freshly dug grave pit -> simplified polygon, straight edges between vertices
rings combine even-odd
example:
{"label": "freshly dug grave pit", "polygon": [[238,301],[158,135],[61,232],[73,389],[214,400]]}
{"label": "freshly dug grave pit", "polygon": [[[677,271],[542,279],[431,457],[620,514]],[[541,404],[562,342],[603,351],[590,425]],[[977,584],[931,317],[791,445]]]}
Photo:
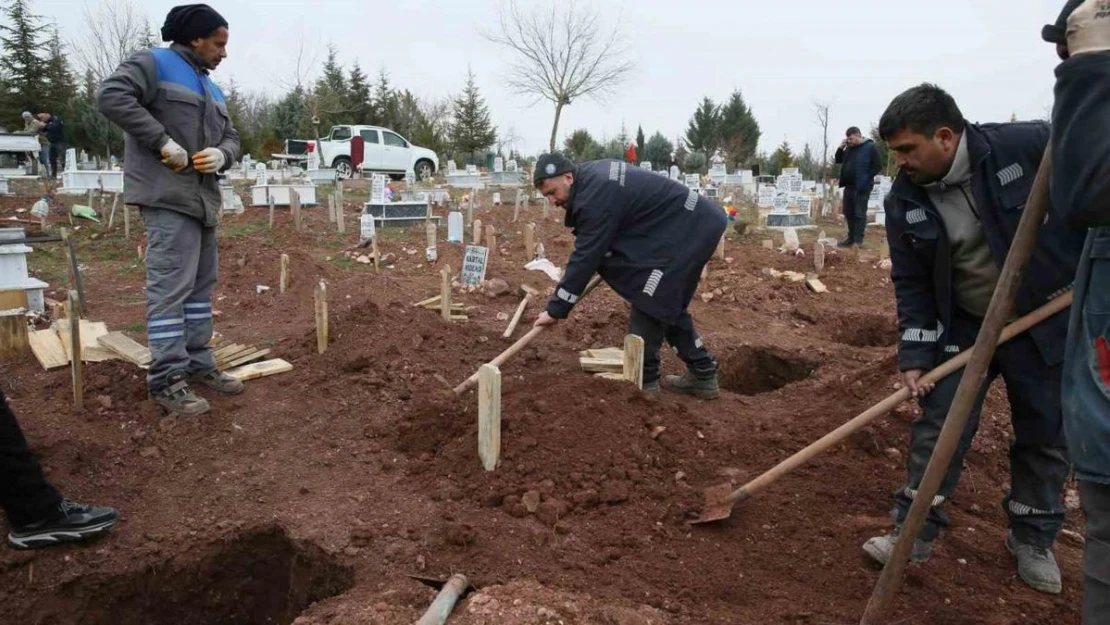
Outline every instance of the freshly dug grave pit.
{"label": "freshly dug grave pit", "polygon": [[803,380],[809,377],[817,367],[818,363],[798,355],[771,347],[744,346],[725,349],[719,363],[719,384],[722,389],[742,395],[756,395],[777,390],[791,383]]}
{"label": "freshly dug grave pit", "polygon": [[290,540],[280,527],[267,527],[244,533],[224,541],[192,547],[183,546],[181,555],[159,562],[149,562],[138,570],[114,575],[87,575],[62,586],[55,596],[40,601],[27,622],[61,625],[207,625],[215,623],[226,625],[287,625],[312,603],[347,592],[354,584],[353,572],[337,562],[316,545]]}
{"label": "freshly dug grave pit", "polygon": [[898,338],[896,320],[892,316],[870,313],[851,313],[842,315],[837,319],[830,338],[836,342],[858,347],[886,347],[895,345]]}

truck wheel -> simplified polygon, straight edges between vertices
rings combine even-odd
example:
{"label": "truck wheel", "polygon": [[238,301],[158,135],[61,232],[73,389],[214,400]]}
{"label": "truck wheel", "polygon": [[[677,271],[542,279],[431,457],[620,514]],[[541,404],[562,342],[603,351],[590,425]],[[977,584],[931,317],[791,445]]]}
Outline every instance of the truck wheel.
{"label": "truck wheel", "polygon": [[353,170],[350,159],[346,157],[340,157],[335,160],[334,166],[336,173],[336,178],[339,180],[345,180],[351,178],[353,174]]}
{"label": "truck wheel", "polygon": [[434,172],[434,168],[430,160],[419,160],[415,166],[415,170],[416,180],[425,181],[432,179]]}

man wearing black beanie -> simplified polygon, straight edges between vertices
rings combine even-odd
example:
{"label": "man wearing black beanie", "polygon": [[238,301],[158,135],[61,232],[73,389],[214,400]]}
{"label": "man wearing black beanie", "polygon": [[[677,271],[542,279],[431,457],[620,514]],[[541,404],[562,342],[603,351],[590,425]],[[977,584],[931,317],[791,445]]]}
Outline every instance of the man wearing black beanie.
{"label": "man wearing black beanie", "polygon": [[686,374],[668,376],[664,381],[667,389],[705,399],[718,397],[717,362],[696,332],[688,307],[698,285],[703,268],[711,258],[727,226],[727,216],[720,206],[673,180],[618,160],[599,160],[575,165],[558,153],[544,154],[537,160],[533,183],[550,202],[566,210],[565,225],[573,229],[576,246],[567,263],[566,272],[534,326],[550,326],[567,317],[578,301],[592,275],[597,272],[613,290],[631,304],[629,332],[644,339],[643,391],[657,393],[660,389],[660,348],[667,341],[687,366]]}
{"label": "man wearing black beanie", "polygon": [[217,281],[218,258],[216,234],[221,197],[217,176],[240,157],[239,137],[231,122],[223,93],[208,75],[226,56],[228,22],[205,3],[174,7],[161,28],[162,39],[172,46],[136,52],[102,83],[98,94],[98,110],[125,131],[125,202],[139,206],[147,230],[146,281],[148,339],[153,358],[147,379],[150,397],[169,412],[191,417],[209,411],[208,401],[195,395],[188,383],[196,383],[222,395],[241,393],[243,384],[218,370],[209,344],[212,334],[212,292]]}

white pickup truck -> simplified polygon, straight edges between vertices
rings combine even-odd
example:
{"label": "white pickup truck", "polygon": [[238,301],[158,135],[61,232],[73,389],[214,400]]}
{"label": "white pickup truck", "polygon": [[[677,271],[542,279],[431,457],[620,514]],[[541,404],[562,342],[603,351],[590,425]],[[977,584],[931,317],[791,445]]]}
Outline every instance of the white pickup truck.
{"label": "white pickup truck", "polygon": [[[381,127],[361,125],[342,125],[333,127],[327,137],[320,140],[318,146],[308,149],[318,149],[322,166],[334,168],[338,179],[349,179],[354,171],[351,156],[351,140],[355,135],[362,138],[364,146],[361,168],[362,172],[376,172],[388,174],[395,179],[403,179],[406,172],[412,169],[419,180],[430,179],[438,169],[438,157],[434,151],[414,145],[394,131]],[[306,142],[315,146],[316,141]]]}

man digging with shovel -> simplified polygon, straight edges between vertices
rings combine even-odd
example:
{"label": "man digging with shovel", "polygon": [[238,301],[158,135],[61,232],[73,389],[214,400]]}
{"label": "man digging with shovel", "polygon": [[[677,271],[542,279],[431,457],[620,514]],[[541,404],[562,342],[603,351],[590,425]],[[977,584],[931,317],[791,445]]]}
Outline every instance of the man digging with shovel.
{"label": "man digging with shovel", "polygon": [[[895,492],[895,533],[869,539],[862,549],[883,565],[889,559],[959,385],[961,376],[948,376],[936,384],[918,384],[923,373],[974,345],[1049,137],[1049,127],[1044,123],[972,124],[966,122],[952,97],[935,85],[922,84],[896,97],[880,119],[880,132],[901,170],[885,203],[900,334],[898,361],[906,384],[920,403],[923,413],[912,425],[906,485]],[[977,430],[980,408],[991,380],[1001,374],[1007,389],[1015,438],[1010,450],[1012,488],[1003,503],[1011,526],[1005,545],[1016,558],[1019,576],[1034,589],[1049,593],[1061,592],[1060,573],[1051,549],[1064,518],[1061,493],[1068,471],[1061,413],[1061,367],[1068,323],[1067,314],[1062,311],[998,348],[985,382],[924,527],[913,546],[911,559],[922,563],[930,557],[933,541],[949,523],[941,507],[957,486],[966,453]],[[1067,290],[1072,281],[1084,238],[1058,219],[1051,219],[1040,229],[1030,262],[1015,303],[1015,314],[1024,315]]]}
{"label": "man digging with shovel", "polygon": [[574,229],[575,246],[562,279],[534,327],[551,326],[568,316],[595,272],[632,306],[628,331],[644,339],[643,391],[660,392],[660,359],[658,353],[665,339],[687,365],[687,374],[667,377],[665,386],[678,392],[710,400],[718,396],[717,363],[696,332],[688,308],[703,269],[712,256],[727,225],[725,210],[676,182],[615,159],[589,162],[575,166],[560,154],[543,154],[536,163],[534,184],[551,203],[566,210],[565,225]]}

